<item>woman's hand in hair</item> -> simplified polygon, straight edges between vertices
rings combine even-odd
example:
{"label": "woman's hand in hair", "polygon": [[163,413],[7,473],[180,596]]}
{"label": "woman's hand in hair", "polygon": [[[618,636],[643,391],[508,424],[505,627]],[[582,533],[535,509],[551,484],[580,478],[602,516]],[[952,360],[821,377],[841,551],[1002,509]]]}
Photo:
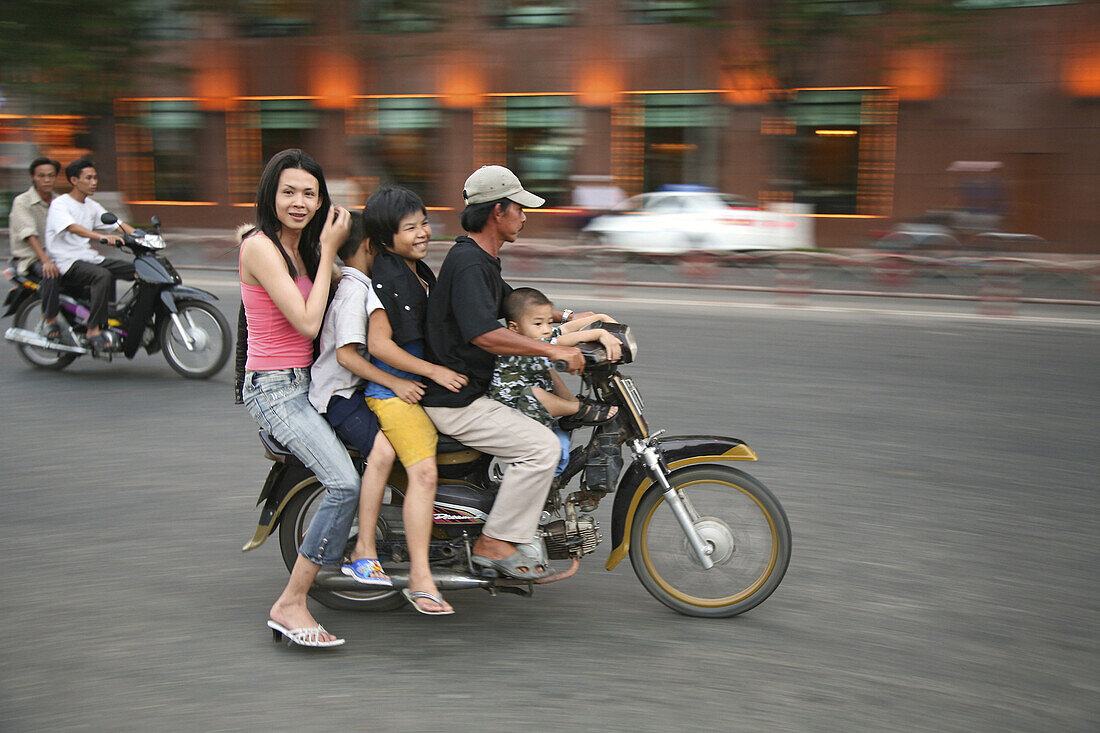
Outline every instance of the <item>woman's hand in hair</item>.
{"label": "woman's hand in hair", "polygon": [[346,239],[350,231],[350,213],[346,208],[331,206],[325,217],[325,222],[320,237],[320,242],[323,255],[335,256],[336,252]]}

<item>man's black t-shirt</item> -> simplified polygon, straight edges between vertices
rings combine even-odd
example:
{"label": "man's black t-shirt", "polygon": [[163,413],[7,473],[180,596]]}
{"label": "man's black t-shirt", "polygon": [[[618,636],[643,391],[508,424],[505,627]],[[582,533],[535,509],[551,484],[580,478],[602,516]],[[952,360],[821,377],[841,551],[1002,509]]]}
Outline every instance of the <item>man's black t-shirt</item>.
{"label": "man's black t-shirt", "polygon": [[424,380],[427,388],[420,404],[433,407],[464,407],[487,392],[496,356],[470,343],[472,339],[501,327],[504,299],[513,290],[502,278],[500,260],[489,254],[468,237],[461,235],[448,253],[440,269],[437,281],[428,298],[426,333],[426,359],[468,376],[468,384],[455,394],[430,380]]}

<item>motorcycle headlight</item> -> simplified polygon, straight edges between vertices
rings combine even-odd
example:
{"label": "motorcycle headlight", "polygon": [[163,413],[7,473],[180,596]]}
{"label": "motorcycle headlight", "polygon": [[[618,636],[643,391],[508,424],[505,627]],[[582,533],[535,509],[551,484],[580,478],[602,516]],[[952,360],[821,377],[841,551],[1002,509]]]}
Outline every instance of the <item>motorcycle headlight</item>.
{"label": "motorcycle headlight", "polygon": [[157,250],[166,248],[166,244],[161,235],[157,234],[146,234],[141,242],[146,248]]}
{"label": "motorcycle headlight", "polygon": [[622,343],[622,356],[619,363],[624,364],[631,363],[636,359],[638,348],[636,340],[632,333],[631,329],[628,325],[620,323],[605,323],[601,321],[597,321],[584,328],[583,330],[594,329],[604,329],[616,337]]}

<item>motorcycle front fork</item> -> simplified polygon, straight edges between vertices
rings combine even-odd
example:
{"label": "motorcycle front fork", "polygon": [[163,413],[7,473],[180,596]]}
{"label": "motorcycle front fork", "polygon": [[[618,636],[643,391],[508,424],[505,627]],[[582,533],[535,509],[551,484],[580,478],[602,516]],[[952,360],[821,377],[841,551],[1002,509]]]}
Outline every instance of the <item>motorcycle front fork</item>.
{"label": "motorcycle front fork", "polygon": [[665,467],[653,436],[649,441],[635,439],[632,443],[633,452],[642,458],[653,481],[659,485],[663,493],[666,504],[671,508],[676,519],[684,533],[692,550],[705,570],[715,566],[710,556],[713,552],[713,547],[703,539],[694,524],[699,518],[687,497],[670,485]]}

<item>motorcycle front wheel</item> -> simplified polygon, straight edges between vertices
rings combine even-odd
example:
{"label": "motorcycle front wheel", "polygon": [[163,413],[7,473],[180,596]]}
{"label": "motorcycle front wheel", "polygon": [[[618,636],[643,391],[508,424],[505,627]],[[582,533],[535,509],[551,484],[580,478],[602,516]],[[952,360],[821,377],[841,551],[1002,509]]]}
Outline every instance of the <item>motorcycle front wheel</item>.
{"label": "motorcycle front wheel", "polygon": [[[310,482],[291,498],[281,515],[279,531],[280,550],[287,569],[291,571],[297,560],[300,543],[325,494],[325,488],[312,476]],[[319,587],[315,584],[309,592],[310,596],[326,607],[343,610],[388,611],[404,606],[406,602],[400,592],[391,589],[355,591],[333,590]],[[325,566],[319,573],[340,573],[340,568]],[[358,530],[357,521],[352,528],[349,542],[354,542]],[[381,539],[385,531],[380,522],[379,535]]]}
{"label": "motorcycle front wheel", "polygon": [[184,300],[177,303],[179,317],[191,337],[193,348],[189,349],[174,319],[166,315],[160,322],[160,341],[166,361],[176,372],[187,378],[206,379],[220,371],[229,358],[232,342],[229,324],[223,314],[211,304],[198,300]]}
{"label": "motorcycle front wheel", "polygon": [[[16,348],[22,357],[33,366],[50,370],[61,370],[75,360],[79,354],[47,349],[41,349],[27,344],[15,343]],[[39,298],[35,297],[26,301],[20,306],[13,319],[13,326],[31,331],[38,331],[39,325],[42,319],[42,302]],[[58,315],[59,321],[62,326],[62,342],[71,344],[65,326],[63,313]]]}
{"label": "motorcycle front wheel", "polygon": [[735,616],[760,604],[778,587],[788,567],[791,551],[791,529],[781,505],[765,486],[747,474],[731,467],[711,465],[677,470],[670,475],[670,484],[680,493],[700,535],[710,547],[714,567],[704,570],[660,489],[651,488],[640,501],[631,526],[629,554],[634,571],[645,588],[662,603],[682,614],[710,618]]}

